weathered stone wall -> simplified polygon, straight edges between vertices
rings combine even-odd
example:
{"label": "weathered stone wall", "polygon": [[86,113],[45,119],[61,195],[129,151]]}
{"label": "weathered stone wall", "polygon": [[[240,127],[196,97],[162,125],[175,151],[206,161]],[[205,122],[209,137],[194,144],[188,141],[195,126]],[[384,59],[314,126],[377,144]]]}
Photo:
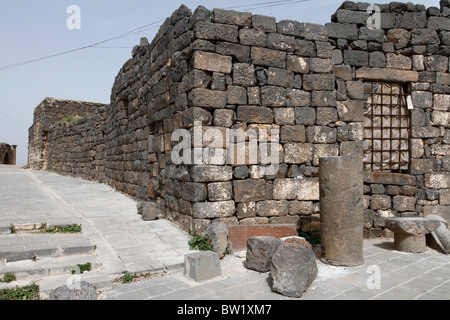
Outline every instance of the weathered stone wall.
{"label": "weathered stone wall", "polygon": [[86,180],[92,180],[101,182],[105,181],[106,152],[105,149],[105,137],[103,129],[104,121],[104,114],[97,114],[79,120],[74,122],[63,122],[56,125],[49,132],[46,157],[47,159],[47,170],[57,172],[61,174],[82,178]]}
{"label": "weathered stone wall", "polygon": [[[443,0],[441,9],[398,3],[380,5],[381,29],[372,30],[367,27],[367,4],[346,1],[325,26],[294,21],[277,21],[271,17],[218,9],[211,11],[199,6],[194,12],[183,6],[167,19],[152,42],[143,38],[117,76],[111,94],[111,104],[100,110],[98,115],[72,124],[61,124],[51,130],[47,144],[51,144],[47,165],[51,170],[106,182],[116,189],[153,204],[154,210],[179,223],[185,230],[200,232],[212,221],[250,225],[293,223],[304,231],[319,229],[319,189],[318,172],[319,158],[323,156],[362,156],[367,95],[366,89],[371,81],[401,82],[408,85],[414,106],[411,112],[410,165],[407,173],[365,173],[365,227],[368,235],[381,234],[385,217],[399,215],[448,214],[450,181],[449,116],[450,83],[448,54],[450,46],[449,3]],[[172,139],[172,134],[179,129],[185,129],[191,134],[188,146],[194,148],[193,154],[200,150],[202,162],[174,163],[172,152],[180,156],[180,139]],[[279,171],[268,174],[263,150],[252,147],[255,140],[260,145],[264,140],[279,141]],[[42,142],[36,134],[43,114],[35,114],[35,124],[30,130],[30,154],[39,155]],[[238,149],[248,156],[243,160],[235,158]],[[248,136],[230,139],[239,130]],[[203,133],[203,142],[195,143],[198,132]],[[220,141],[217,131],[229,139]],[[43,168],[35,159],[31,166]]]}
{"label": "weathered stone wall", "polygon": [[[150,46],[144,43],[133,51],[134,58],[126,63],[116,80],[112,95],[112,103],[107,113],[107,181],[118,189],[144,199],[154,200],[165,209],[165,215],[180,223],[184,229],[202,231],[213,220],[234,224],[261,224],[300,223],[300,216],[319,213],[318,162],[320,156],[338,155],[341,142],[353,140],[356,135],[338,137],[335,80],[332,70],[331,46],[324,26],[293,21],[276,22],[275,18],[217,9],[212,12],[200,6],[193,14],[186,8],[182,8],[166,21]],[[266,176],[260,155],[251,160],[248,155],[243,162],[236,162],[225,142],[205,149],[201,165],[172,164],[171,150],[176,144],[171,141],[171,134],[175,129],[182,128],[189,130],[193,137],[195,128],[205,133],[213,126],[226,136],[227,129],[241,130],[247,133],[252,129],[258,142],[273,129],[279,130],[279,172]],[[241,148],[247,156],[251,147],[248,138]],[[222,157],[207,158],[212,152],[222,153]],[[194,121],[201,121],[202,128],[194,127]],[[352,122],[353,118],[347,117],[343,123]],[[208,141],[204,141],[202,147],[208,146]],[[148,148],[144,145],[148,136]],[[347,132],[355,131],[346,127]]]}
{"label": "weathered stone wall", "polygon": [[[384,219],[388,217],[424,215],[436,213],[450,219],[450,210],[448,199],[448,188],[450,184],[450,123],[449,119],[450,93],[449,57],[450,51],[450,9],[448,1],[441,1],[441,9],[397,2],[379,5],[381,12],[381,29],[371,31],[367,26],[367,4],[361,3],[345,2],[332,18],[332,22],[326,25],[329,38],[333,46],[332,56],[337,86],[337,112],[345,118],[344,111],[355,120],[362,121],[367,108],[367,86],[372,81],[400,82],[408,84],[414,109],[410,111],[410,156],[408,173],[365,173],[365,221],[364,226],[370,236],[380,235],[384,226]],[[351,145],[352,149],[349,153],[359,152],[364,147],[359,142]],[[359,141],[363,130],[358,129]],[[352,123],[360,128],[362,122]],[[348,153],[341,148],[341,154]]]}
{"label": "weathered stone wall", "polygon": [[[53,146],[65,139],[64,135],[58,135],[57,132],[54,133],[51,140],[49,138],[50,132],[56,129],[61,121],[67,117],[79,117],[84,118],[96,114],[101,114],[105,105],[96,103],[50,98],[46,98],[34,109],[34,119],[33,124],[29,129],[28,165],[37,170],[48,169],[48,164],[58,166],[58,159],[49,158],[48,152],[58,153],[60,149],[53,149],[47,148],[50,142]],[[76,148],[79,142],[74,141],[66,147],[71,147]],[[72,169],[68,169],[63,172],[70,172]],[[83,178],[89,179],[89,176],[83,176]],[[72,163],[72,166],[77,164]]]}

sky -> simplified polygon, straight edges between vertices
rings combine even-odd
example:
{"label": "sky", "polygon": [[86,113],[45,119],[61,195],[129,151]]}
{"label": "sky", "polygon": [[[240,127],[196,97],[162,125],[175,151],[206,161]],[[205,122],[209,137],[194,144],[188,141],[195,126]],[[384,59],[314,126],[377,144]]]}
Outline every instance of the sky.
{"label": "sky", "polygon": [[[32,125],[34,108],[46,97],[108,103],[115,78],[123,64],[131,57],[132,48],[139,43],[141,37],[146,37],[151,42],[163,21],[173,13],[182,3],[193,11],[201,4],[209,9],[220,8],[250,11],[257,14],[275,17],[278,21],[287,19],[322,24],[329,22],[332,15],[344,0],[314,0],[308,1],[288,0],[272,5],[277,0],[230,0],[226,1],[210,0],[186,0],[182,1],[170,0],[161,1],[139,0],[0,0],[0,141],[17,146],[17,165],[27,165],[28,149],[28,128]],[[147,25],[149,26],[127,36],[92,47],[14,67],[9,66],[91,45],[117,36]],[[439,7],[439,0],[422,0],[418,2],[428,7]],[[67,11],[72,4],[79,8],[79,20],[73,20],[75,11]],[[392,1],[379,0],[375,3],[388,3]],[[68,20],[70,27],[74,25],[78,28],[68,28]]]}

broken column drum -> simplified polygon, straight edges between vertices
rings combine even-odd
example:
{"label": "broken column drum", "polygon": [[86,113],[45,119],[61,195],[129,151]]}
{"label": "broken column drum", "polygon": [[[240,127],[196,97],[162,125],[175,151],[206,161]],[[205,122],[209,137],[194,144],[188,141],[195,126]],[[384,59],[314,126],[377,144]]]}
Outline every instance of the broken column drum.
{"label": "broken column drum", "polygon": [[363,256],[363,169],[362,158],[356,157],[321,157],[319,165],[320,205],[321,217],[320,224],[322,252],[322,261],[331,265],[344,266],[357,266],[364,263]]}
{"label": "broken column drum", "polygon": [[426,239],[425,235],[432,232],[440,226],[440,221],[419,217],[400,217],[398,218],[390,218],[385,221],[387,228],[394,232],[394,246],[396,250],[409,253],[421,253],[426,251]]}

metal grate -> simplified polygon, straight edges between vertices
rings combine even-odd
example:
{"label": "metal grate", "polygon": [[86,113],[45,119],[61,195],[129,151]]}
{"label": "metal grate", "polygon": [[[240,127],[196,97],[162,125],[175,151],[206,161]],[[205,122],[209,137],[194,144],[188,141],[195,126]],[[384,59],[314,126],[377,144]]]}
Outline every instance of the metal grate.
{"label": "metal grate", "polygon": [[365,91],[368,96],[367,102],[365,107],[364,130],[364,168],[369,171],[376,172],[402,172],[408,170],[409,159],[410,115],[407,106],[407,95],[402,84],[390,83],[381,83],[373,82],[366,85]]}

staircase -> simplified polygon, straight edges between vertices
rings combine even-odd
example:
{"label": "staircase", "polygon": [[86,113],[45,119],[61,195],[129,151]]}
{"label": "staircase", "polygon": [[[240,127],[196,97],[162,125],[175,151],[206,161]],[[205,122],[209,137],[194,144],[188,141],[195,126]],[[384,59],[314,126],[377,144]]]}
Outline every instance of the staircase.
{"label": "staircase", "polygon": [[[95,246],[82,234],[52,234],[23,232],[13,233],[10,226],[0,226],[0,280],[7,273],[14,273],[17,280],[9,283],[0,282],[0,289],[28,285],[34,283],[39,285],[41,299],[48,299],[50,291],[65,284],[76,285],[76,281],[84,280],[92,284],[99,292],[112,289],[112,280],[106,273],[101,262],[96,253]],[[78,265],[83,265],[91,263],[91,271],[80,273]],[[76,271],[72,276],[72,270]]]}

